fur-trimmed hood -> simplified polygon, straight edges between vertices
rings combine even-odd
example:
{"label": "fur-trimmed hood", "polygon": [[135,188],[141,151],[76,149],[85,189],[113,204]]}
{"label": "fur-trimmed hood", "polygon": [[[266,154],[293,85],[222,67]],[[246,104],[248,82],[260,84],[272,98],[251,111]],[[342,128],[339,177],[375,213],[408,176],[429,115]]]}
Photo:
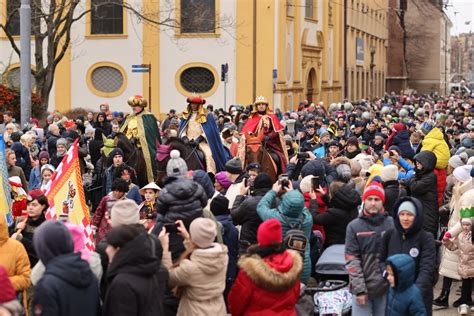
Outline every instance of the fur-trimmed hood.
{"label": "fur-trimmed hood", "polygon": [[351,160],[346,157],[338,157],[334,159],[329,163],[335,168],[340,165],[343,164],[345,164],[351,166]]}
{"label": "fur-trimmed hood", "polygon": [[287,250],[280,254],[272,255],[263,259],[257,255],[245,256],[239,260],[238,265],[257,286],[270,291],[286,291],[293,287],[297,281],[299,281],[301,273],[303,269],[303,261],[300,254],[292,250]]}

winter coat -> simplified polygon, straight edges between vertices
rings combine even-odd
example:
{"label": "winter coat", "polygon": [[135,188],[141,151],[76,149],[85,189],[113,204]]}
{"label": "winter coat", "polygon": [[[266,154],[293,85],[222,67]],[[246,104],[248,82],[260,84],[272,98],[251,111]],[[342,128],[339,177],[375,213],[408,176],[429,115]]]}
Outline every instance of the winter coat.
{"label": "winter coat", "polygon": [[[21,236],[18,237],[18,240],[22,243],[25,248],[26,252],[27,252],[31,267],[34,267],[37,263],[39,259],[34,248],[33,243],[33,236],[35,231],[46,219],[43,212],[38,219],[34,220],[28,216],[25,229],[21,231]],[[24,218],[18,218],[22,221]]]}
{"label": "winter coat", "polygon": [[[427,312],[431,316],[433,298],[434,276],[436,268],[436,248],[434,239],[432,235],[422,229],[423,223],[424,211],[421,202],[415,198],[411,197],[404,197],[395,205],[393,217],[394,221],[394,229],[390,230],[384,235],[380,258],[381,262],[385,263],[388,257],[392,255],[402,253],[410,255],[414,259],[416,268],[415,271],[415,281],[422,294]],[[413,224],[408,230],[404,230],[400,224],[399,217],[397,213],[399,205],[405,201],[410,201],[415,204],[417,213]]]}
{"label": "winter coat", "polygon": [[215,217],[217,221],[221,224],[222,228],[223,243],[227,246],[228,250],[229,261],[228,263],[226,280],[227,278],[227,289],[229,289],[233,282],[237,274],[237,263],[239,251],[239,245],[238,243],[239,233],[237,229],[234,224],[230,215],[216,215]]}
{"label": "winter coat", "polygon": [[316,200],[313,201],[311,197],[309,192],[302,193],[305,201],[305,205],[308,209],[313,217],[313,222],[312,229],[313,231],[318,230],[321,234],[323,238],[323,242],[325,241],[326,237],[324,225],[320,224],[314,224],[314,217],[317,211],[319,215],[324,214],[327,210],[327,204],[329,199],[328,197],[323,199],[324,196],[327,196],[327,188],[322,188],[326,195],[323,195],[316,191]]}
{"label": "winter coat", "polygon": [[262,221],[274,218],[278,219],[282,225],[282,234],[284,239],[291,228],[290,225],[299,225],[300,228],[304,233],[307,239],[307,241],[304,258],[304,269],[300,280],[304,283],[308,281],[311,271],[310,246],[311,227],[313,221],[310,213],[304,205],[304,199],[302,195],[299,191],[293,190],[286,193],[282,196],[281,203],[275,208],[271,208],[272,203],[276,197],[277,193],[272,190],[266,193],[257,206],[257,212]]}
{"label": "winter coat", "polygon": [[251,195],[247,196],[238,195],[230,212],[235,225],[241,225],[239,241],[241,252],[244,254],[249,245],[257,244],[257,231],[258,227],[262,222],[257,212],[257,205],[265,194],[270,189],[259,189],[254,191]]}
{"label": "winter coat", "polygon": [[[111,214],[111,210],[114,204],[118,201],[113,197],[112,192],[102,198],[92,218],[91,225],[96,227],[96,234],[95,236],[96,244],[99,244],[100,242],[111,229],[111,224],[110,226],[109,219]],[[122,199],[126,197],[124,196]]]}
{"label": "winter coat", "polygon": [[438,204],[440,207],[443,203],[443,197],[445,189],[447,185],[447,180],[446,169],[436,169],[435,167],[434,172],[437,178],[437,198]]}
{"label": "winter coat", "polygon": [[362,202],[360,196],[351,184],[346,184],[337,191],[332,198],[329,204],[329,206],[326,212],[322,214],[319,213],[313,214],[313,223],[323,225],[325,230],[326,238],[324,243],[324,247],[328,247],[334,244],[345,244],[347,225],[358,216],[358,207]]}
{"label": "winter coat", "polygon": [[223,316],[227,315],[223,293],[226,285],[226,267],[228,263],[228,254],[227,247],[224,245],[213,243],[211,247],[206,249],[195,249],[191,254],[189,259],[185,259],[180,262],[179,266],[172,268],[171,257],[169,252],[163,253],[163,263],[169,270],[169,285],[172,287],[178,287],[182,292],[177,314],[177,316],[198,315],[208,315]]}
{"label": "winter coat", "polygon": [[27,253],[23,245],[19,241],[9,238],[8,229],[5,216],[1,215],[0,218],[0,266],[3,266],[6,270],[13,286],[16,291],[26,290],[30,284],[30,280],[31,268]]}
{"label": "winter coat", "polygon": [[400,149],[401,155],[404,159],[408,159],[412,160],[415,154],[411,146],[410,139],[410,135],[408,130],[405,129],[400,131],[395,135],[390,143],[390,147],[392,146],[396,146]]}
{"label": "winter coat", "polygon": [[228,305],[231,314],[236,316],[243,315],[249,316],[266,315],[296,316],[295,306],[298,300],[300,292],[300,277],[303,267],[302,257],[297,253],[291,250],[288,250],[280,254],[275,254],[262,258],[257,255],[247,256],[243,256],[239,261],[240,270],[236,280],[228,298]]}
{"label": "winter coat", "polygon": [[450,153],[449,148],[444,138],[443,134],[439,128],[433,128],[424,138],[422,142],[422,146],[421,151],[430,151],[434,153],[437,159],[435,169],[443,169],[447,167],[449,160],[451,156]]}
{"label": "winter coat", "polygon": [[17,159],[16,166],[21,167],[23,170],[25,175],[30,175],[32,167],[31,166],[31,162],[29,150],[21,143],[19,142],[14,142],[11,147],[11,149],[15,152],[16,158]]}
{"label": "winter coat", "polygon": [[363,211],[359,216],[347,225],[345,248],[346,270],[348,271],[350,282],[350,291],[355,295],[363,293],[368,293],[369,299],[380,297],[386,293],[387,285],[385,280],[382,275],[382,271],[379,262],[379,254],[382,241],[382,237],[385,232],[393,228],[393,220],[386,212],[368,217]]}
{"label": "winter coat", "polygon": [[92,315],[97,315],[99,310],[99,290],[97,278],[93,274],[87,262],[81,259],[79,252],[60,255],[52,259],[47,263],[44,275],[35,287],[35,293],[33,299],[33,305],[32,315],[46,315],[50,316],[61,315]]}
{"label": "winter coat", "polygon": [[56,152],[51,156],[50,160],[50,164],[55,168],[57,168],[62,161],[64,157],[65,156],[58,156],[58,153]]}
{"label": "winter coat", "polygon": [[103,308],[103,315],[145,315],[163,315],[163,298],[168,278],[168,271],[161,266],[161,261],[162,251],[157,251],[156,246],[160,242],[153,236],[149,235],[144,231],[127,243],[117,252],[109,266],[106,277],[108,285]]}
{"label": "winter coat", "polygon": [[418,316],[423,316],[427,315],[420,290],[418,288],[415,284],[415,263],[411,257],[404,255],[396,255],[388,258],[387,262],[392,268],[395,278],[395,287],[390,287],[388,294],[386,316],[405,316],[409,315]]}
{"label": "winter coat", "polygon": [[462,231],[454,240],[455,241],[447,240],[445,245],[449,250],[453,251],[459,249],[460,261],[458,271],[460,276],[464,279],[470,278],[474,278],[474,246],[472,242],[472,232],[466,232]]}
{"label": "winter coat", "polygon": [[95,166],[97,162],[101,157],[102,155],[101,150],[103,146],[104,148],[104,144],[102,139],[91,139],[88,144],[88,148],[91,159],[91,163]]}
{"label": "winter coat", "polygon": [[[196,218],[203,216],[203,209],[207,204],[208,198],[202,186],[192,180],[186,179],[177,179],[165,185],[157,200],[156,206],[159,212],[156,228],[168,223],[174,223],[178,220],[182,220],[188,230],[191,222]],[[170,239],[170,250],[172,251],[173,259],[175,261],[185,249],[182,237],[176,233],[171,233],[169,237]],[[158,235],[159,231],[155,234]]]}
{"label": "winter coat", "polygon": [[32,169],[31,170],[29,177],[28,187],[28,191],[32,191],[31,190],[40,188],[41,186],[42,179],[40,170],[41,166],[40,168],[39,166]]}
{"label": "winter coat", "polygon": [[129,186],[129,191],[126,196],[127,198],[132,200],[135,201],[136,204],[139,205],[141,204],[143,200],[142,197],[139,192],[139,187],[136,185],[132,183]]}
{"label": "winter coat", "polygon": [[61,137],[59,136],[53,135],[53,134],[49,132],[46,134],[47,142],[47,147],[50,158],[51,157],[56,154],[57,150],[56,144],[58,139]]}
{"label": "winter coat", "polygon": [[385,198],[384,207],[385,211],[391,216],[393,213],[393,208],[398,199],[402,197],[406,196],[406,190],[402,188],[400,188],[399,182],[395,180],[387,181],[383,183],[384,190],[385,194]]}
{"label": "winter coat", "polygon": [[408,195],[418,199],[422,203],[422,207],[424,215],[423,225],[423,229],[433,234],[434,237],[437,237],[439,222],[439,208],[438,204],[437,181],[436,175],[433,171],[436,164],[436,157],[431,151],[423,151],[415,156],[415,164],[417,160],[423,165],[423,169],[416,172],[414,177],[410,181],[408,185]]}

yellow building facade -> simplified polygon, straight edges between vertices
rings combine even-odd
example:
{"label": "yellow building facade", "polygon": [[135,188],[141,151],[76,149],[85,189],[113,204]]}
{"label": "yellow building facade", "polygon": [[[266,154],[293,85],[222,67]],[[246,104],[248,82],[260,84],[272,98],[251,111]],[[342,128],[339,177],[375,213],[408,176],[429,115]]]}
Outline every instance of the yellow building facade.
{"label": "yellow building facade", "polygon": [[[344,95],[344,6],[340,0],[224,0],[202,1],[208,19],[200,32],[184,28],[185,22],[191,25],[197,22],[187,17],[185,10],[199,1],[181,0],[128,0],[127,5],[141,9],[144,15],[156,20],[165,9],[171,20],[181,21],[182,25],[173,27],[158,25],[136,17],[125,9],[122,14],[115,13],[114,19],[120,19],[122,24],[114,34],[104,34],[96,30],[103,22],[86,15],[83,22],[74,25],[71,36],[75,38],[56,71],[55,82],[50,98],[49,111],[57,110],[64,111],[79,107],[96,110],[101,102],[108,102],[112,110],[129,111],[126,101],[130,95],[141,94],[151,101],[152,112],[161,117],[171,109],[184,110],[186,96],[196,92],[204,96],[215,108],[228,107],[232,104],[251,104],[258,95],[266,96],[273,108],[284,110],[295,109],[300,101],[328,104],[341,101]],[[0,34],[0,61],[12,60],[8,67],[0,71],[8,74],[17,64],[17,58],[4,34]],[[151,64],[152,74],[132,72],[132,65]],[[229,64],[228,83],[221,82],[221,64]],[[8,0],[0,0],[0,17],[5,15]],[[85,9],[92,7],[96,0],[87,0]]]}
{"label": "yellow building facade", "polygon": [[345,0],[346,5],[344,8],[346,12],[346,34],[345,38],[346,44],[345,77],[345,95],[347,99],[354,100],[369,99],[382,96],[385,91],[385,81],[387,64],[386,53],[388,34],[387,18],[388,6],[388,0]]}

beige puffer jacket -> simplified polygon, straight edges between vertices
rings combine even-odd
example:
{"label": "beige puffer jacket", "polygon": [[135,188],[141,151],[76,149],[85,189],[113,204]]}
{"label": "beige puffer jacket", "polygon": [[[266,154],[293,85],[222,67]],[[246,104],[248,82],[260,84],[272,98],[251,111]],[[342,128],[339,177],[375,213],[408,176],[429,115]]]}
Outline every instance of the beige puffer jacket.
{"label": "beige puffer jacket", "polygon": [[474,278],[474,246],[472,242],[471,232],[465,232],[463,231],[454,241],[448,240],[445,245],[451,250],[459,249],[460,255],[460,262],[458,271],[460,276],[464,279],[467,278]]}

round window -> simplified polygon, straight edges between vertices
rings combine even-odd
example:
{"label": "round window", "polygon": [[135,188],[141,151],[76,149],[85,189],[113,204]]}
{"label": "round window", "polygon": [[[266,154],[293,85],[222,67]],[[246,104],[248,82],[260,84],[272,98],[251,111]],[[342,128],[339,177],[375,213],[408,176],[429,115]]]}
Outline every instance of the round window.
{"label": "round window", "polygon": [[124,83],[124,78],[120,70],[113,67],[107,66],[99,66],[92,71],[91,79],[93,87],[97,90],[104,93],[111,93],[116,92],[121,89]]}
{"label": "round window", "polygon": [[212,71],[204,67],[191,67],[186,69],[181,73],[180,78],[180,82],[182,87],[187,91],[191,93],[204,93],[210,91],[214,85],[216,80]]}

